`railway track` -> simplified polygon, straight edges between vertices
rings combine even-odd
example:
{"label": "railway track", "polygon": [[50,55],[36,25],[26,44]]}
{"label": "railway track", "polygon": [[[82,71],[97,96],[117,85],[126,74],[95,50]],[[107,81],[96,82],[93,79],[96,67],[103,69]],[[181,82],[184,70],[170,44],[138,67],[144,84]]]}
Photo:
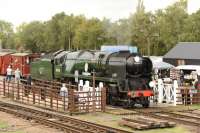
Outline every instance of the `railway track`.
{"label": "railway track", "polygon": [[44,111],[26,107],[14,104],[2,102],[0,102],[0,111],[6,112],[12,114],[28,119],[32,119],[39,123],[50,126],[55,128],[60,129],[67,133],[130,133],[130,132],[114,128],[97,124],[77,119],[59,114],[54,113],[49,111]]}
{"label": "railway track", "polygon": [[185,112],[180,112],[166,111],[150,112],[139,111],[137,112],[141,115],[143,115],[159,119],[172,121],[178,123],[191,126],[197,126],[197,128],[200,124],[200,118],[199,116],[195,116],[191,114],[189,116],[188,113],[184,111]]}

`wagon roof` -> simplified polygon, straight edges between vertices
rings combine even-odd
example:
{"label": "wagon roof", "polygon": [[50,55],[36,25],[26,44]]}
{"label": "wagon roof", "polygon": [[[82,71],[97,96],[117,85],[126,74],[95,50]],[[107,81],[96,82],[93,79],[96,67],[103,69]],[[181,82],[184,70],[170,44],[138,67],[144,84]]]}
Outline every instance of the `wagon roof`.
{"label": "wagon roof", "polygon": [[4,55],[12,54],[12,52],[0,52],[0,56],[6,56]]}
{"label": "wagon roof", "polygon": [[11,55],[15,56],[26,56],[31,54],[29,53],[15,53]]}

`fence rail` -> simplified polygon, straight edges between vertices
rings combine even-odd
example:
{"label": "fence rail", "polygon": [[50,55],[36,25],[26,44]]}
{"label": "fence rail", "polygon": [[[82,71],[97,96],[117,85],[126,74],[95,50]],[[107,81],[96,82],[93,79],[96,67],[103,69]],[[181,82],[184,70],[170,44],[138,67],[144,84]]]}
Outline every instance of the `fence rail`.
{"label": "fence rail", "polygon": [[[35,105],[47,108],[49,108],[56,111],[65,111],[71,113],[93,112],[100,111],[105,111],[106,101],[106,90],[105,88],[101,88],[97,90],[95,89],[90,90],[92,91],[75,91],[78,90],[76,86],[68,84],[67,83],[68,92],[61,92],[60,89],[62,85],[58,83],[54,84],[46,83],[43,82],[31,85],[26,84],[26,82],[18,82],[10,81],[12,82],[7,82],[4,80],[0,80],[0,96],[8,97],[12,100],[17,101],[22,103]],[[63,93],[67,95],[59,95]]]}
{"label": "fence rail", "polygon": [[177,90],[177,104],[182,104],[186,105],[195,104],[200,104],[200,91],[199,89],[195,89],[194,87],[189,86],[187,87],[179,87]]}

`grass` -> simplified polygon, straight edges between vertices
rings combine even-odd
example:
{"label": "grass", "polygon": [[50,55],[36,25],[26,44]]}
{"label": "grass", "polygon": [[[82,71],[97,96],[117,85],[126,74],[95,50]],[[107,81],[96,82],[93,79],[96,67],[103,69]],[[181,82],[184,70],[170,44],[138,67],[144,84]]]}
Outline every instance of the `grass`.
{"label": "grass", "polygon": [[156,129],[145,131],[137,131],[134,133],[192,133],[190,132],[186,129],[185,128],[180,126],[177,126],[173,128]]}
{"label": "grass", "polygon": [[118,124],[118,121],[121,120],[122,116],[120,116],[104,113],[97,113],[95,114],[89,114],[74,116],[75,117],[80,119],[89,121],[97,123],[104,125],[110,126],[112,127],[121,129],[129,131],[133,131],[135,133],[191,133],[186,128],[181,126],[177,126],[173,128],[154,129],[145,131],[136,131],[129,128],[124,127],[120,127]]}
{"label": "grass", "polygon": [[1,122],[0,120],[0,129],[8,128],[10,126],[5,122]]}
{"label": "grass", "polygon": [[10,127],[8,124],[8,123],[1,121],[0,122],[0,133],[25,133],[21,131],[5,131],[2,129],[6,129]]}
{"label": "grass", "polygon": [[195,109],[200,109],[200,104],[196,104],[194,105],[190,106]]}

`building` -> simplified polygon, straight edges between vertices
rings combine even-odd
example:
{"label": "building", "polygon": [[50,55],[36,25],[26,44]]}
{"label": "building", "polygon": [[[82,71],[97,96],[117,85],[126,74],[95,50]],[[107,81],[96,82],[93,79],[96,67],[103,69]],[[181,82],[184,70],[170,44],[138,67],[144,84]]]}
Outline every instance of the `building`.
{"label": "building", "polygon": [[175,66],[184,65],[200,65],[200,42],[181,42],[179,43],[166,54],[164,55],[163,60],[163,61],[171,64]]}

